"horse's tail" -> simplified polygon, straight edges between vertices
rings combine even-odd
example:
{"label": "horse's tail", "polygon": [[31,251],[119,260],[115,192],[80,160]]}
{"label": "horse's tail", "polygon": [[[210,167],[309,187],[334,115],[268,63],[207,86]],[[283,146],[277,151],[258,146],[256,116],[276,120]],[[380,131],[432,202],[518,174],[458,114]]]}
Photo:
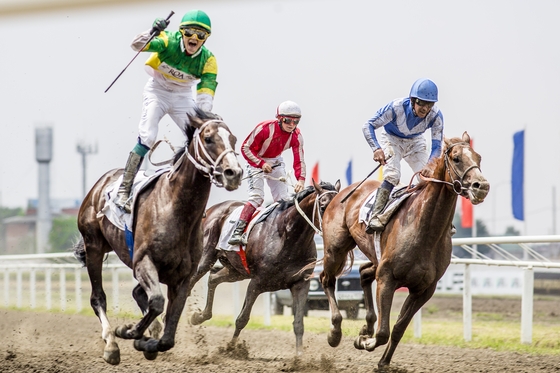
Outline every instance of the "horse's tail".
{"label": "horse's tail", "polygon": [[86,254],[84,241],[82,236],[79,241],[73,245],[74,256],[82,265],[84,268],[86,265]]}
{"label": "horse's tail", "polygon": [[[293,275],[294,277],[297,276],[301,275],[304,272],[310,269],[313,270],[318,263],[322,263],[323,259],[320,259],[310,263],[303,267],[303,268]],[[305,277],[305,281],[307,281],[313,276],[313,272],[312,271],[310,275]]]}

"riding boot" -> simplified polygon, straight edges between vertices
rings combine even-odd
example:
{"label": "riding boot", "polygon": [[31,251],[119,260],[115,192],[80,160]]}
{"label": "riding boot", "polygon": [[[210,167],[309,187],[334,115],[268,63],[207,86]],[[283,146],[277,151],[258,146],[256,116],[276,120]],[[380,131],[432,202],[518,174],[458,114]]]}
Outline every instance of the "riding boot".
{"label": "riding boot", "polygon": [[380,220],[378,216],[383,210],[389,198],[389,196],[393,186],[390,183],[384,182],[377,192],[372,210],[371,215],[366,228],[366,233],[372,234],[376,231],[383,231],[385,226]]}
{"label": "riding boot", "polygon": [[127,213],[131,213],[131,207],[132,199],[130,198],[130,194],[135,177],[142,163],[143,157],[134,152],[130,152],[126,165],[124,170],[123,179],[119,188],[115,201],[114,200],[115,205]]}
{"label": "riding boot", "polygon": [[247,221],[239,219],[237,223],[234,231],[231,237],[228,242],[229,245],[235,246],[247,244],[243,241],[244,231],[247,226]]}

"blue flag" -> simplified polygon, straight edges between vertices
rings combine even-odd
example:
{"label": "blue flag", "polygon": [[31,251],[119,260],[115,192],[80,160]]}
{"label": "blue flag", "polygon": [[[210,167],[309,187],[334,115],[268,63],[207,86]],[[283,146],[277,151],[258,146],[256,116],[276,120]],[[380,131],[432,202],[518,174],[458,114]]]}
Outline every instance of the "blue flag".
{"label": "blue flag", "polygon": [[514,145],[511,182],[512,188],[512,205],[513,215],[515,219],[523,221],[524,219],[524,130],[516,132],[513,137]]}
{"label": "blue flag", "polygon": [[352,160],[350,160],[347,167],[346,172],[346,177],[348,185],[351,185],[352,183]]}

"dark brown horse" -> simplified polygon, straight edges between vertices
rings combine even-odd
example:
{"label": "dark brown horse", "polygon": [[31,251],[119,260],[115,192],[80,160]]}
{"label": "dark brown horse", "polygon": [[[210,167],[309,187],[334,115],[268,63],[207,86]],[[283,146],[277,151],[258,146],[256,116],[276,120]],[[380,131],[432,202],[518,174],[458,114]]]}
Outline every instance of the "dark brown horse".
{"label": "dark brown horse", "polygon": [[[329,299],[332,327],[328,337],[329,345],[337,347],[342,337],[341,326],[342,319],[335,296],[335,280],[345,266],[347,255],[357,245],[372,263],[361,266],[360,272],[365,298],[367,324],[362,329],[355,343],[356,348],[370,351],[389,342],[378,364],[380,369],[390,364],[394,352],[413,316],[432,296],[440,279],[450,263],[452,250],[451,229],[458,195],[468,198],[474,204],[482,203],[489,190],[489,184],[482,174],[480,168],[481,157],[471,148],[469,135],[465,132],[461,138],[445,139],[441,156],[430,163],[421,173],[421,181],[393,215],[380,237],[380,259],[376,256],[375,237],[365,233],[365,224],[359,221],[359,211],[365,200],[381,184],[375,180],[362,184],[344,203],[340,202],[356,185],[349,186],[334,199],[325,212],[323,221],[324,239],[324,269],[321,275],[322,284]],[[409,292],[396,323],[390,332],[390,313],[395,290],[401,287],[407,287]],[[372,283],[375,279],[377,283],[376,299],[379,321],[374,338],[374,323],[378,320],[373,307]]]}
{"label": "dark brown horse", "polygon": [[235,343],[243,328],[247,325],[254,302],[261,293],[276,291],[282,289],[290,289],[293,298],[294,321],[293,326],[296,337],[296,353],[301,354],[303,349],[302,340],[304,329],[303,320],[309,285],[307,278],[311,275],[313,268],[303,271],[303,267],[316,261],[317,254],[314,239],[315,231],[320,231],[321,219],[324,210],[341,188],[338,180],[335,185],[328,183],[313,184],[296,195],[293,200],[281,202],[264,221],[256,224],[250,233],[246,248],[246,260],[250,273],[245,269],[237,252],[217,249],[223,225],[232,212],[244,202],[228,201],[217,204],[208,209],[204,224],[204,253],[194,281],[199,280],[212,268],[218,259],[224,266],[220,271],[209,274],[207,301],[205,309],[192,315],[190,323],[197,325],[211,318],[215,289],[221,282],[234,282],[250,278],[243,307],[237,319],[232,343]]}
{"label": "dark brown horse", "polygon": [[[147,359],[156,359],[158,351],[166,351],[174,346],[177,325],[191,287],[191,282],[202,254],[202,219],[212,183],[231,191],[237,189],[241,182],[242,172],[234,152],[236,139],[223,121],[210,118],[198,110],[197,116],[190,116],[191,125],[197,128],[188,150],[183,149],[177,154],[171,171],[161,176],[146,187],[136,199],[135,220],[131,229],[134,233],[134,250],[132,258],[125,242],[125,233],[110,222],[106,216],[97,214],[105,207],[105,189],[122,174],[122,169],[111,170],[100,178],[84,199],[78,215],[78,227],[83,240],[75,246],[75,255],[86,265],[92,287],[91,305],[102,325],[102,337],[106,343],[103,357],[109,364],[119,364],[120,352],[115,337],[135,340],[134,347],[143,352]],[[102,270],[104,256],[113,250],[123,262],[132,269],[138,284],[133,291],[133,295],[144,317],[135,325],[122,325],[114,331],[108,321],[106,298],[102,285]],[[159,340],[157,318],[164,310],[165,298],[160,287],[160,282],[167,285],[167,304],[164,333]],[[153,339],[143,334],[153,321],[155,327],[150,329]]]}

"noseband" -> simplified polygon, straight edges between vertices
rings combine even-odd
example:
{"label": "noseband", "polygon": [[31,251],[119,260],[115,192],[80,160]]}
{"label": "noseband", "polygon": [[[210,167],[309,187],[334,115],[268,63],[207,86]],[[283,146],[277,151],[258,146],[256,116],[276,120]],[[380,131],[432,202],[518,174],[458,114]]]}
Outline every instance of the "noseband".
{"label": "noseband", "polygon": [[[453,190],[457,195],[461,195],[465,191],[469,189],[463,186],[464,179],[468,172],[475,168],[480,170],[479,166],[475,165],[468,167],[462,175],[458,172],[456,168],[449,162],[449,153],[454,146],[458,145],[462,145],[471,146],[465,142],[459,142],[453,144],[449,146],[445,153],[444,163],[446,171],[453,182],[448,182],[444,180],[441,180],[422,176],[420,172],[415,173],[423,180],[442,183],[451,186]],[[454,175],[450,172],[452,171]]]}
{"label": "noseband", "polygon": [[336,191],[325,191],[316,197],[314,203],[312,217],[313,221],[310,220],[305,213],[300,207],[296,197],[294,195],[294,203],[298,212],[315,231],[318,234],[322,236],[322,214],[320,213],[318,214],[319,226],[321,228],[317,228],[314,223],[315,218],[315,214],[319,208],[319,202],[321,198],[325,195],[332,193],[339,193]]}

